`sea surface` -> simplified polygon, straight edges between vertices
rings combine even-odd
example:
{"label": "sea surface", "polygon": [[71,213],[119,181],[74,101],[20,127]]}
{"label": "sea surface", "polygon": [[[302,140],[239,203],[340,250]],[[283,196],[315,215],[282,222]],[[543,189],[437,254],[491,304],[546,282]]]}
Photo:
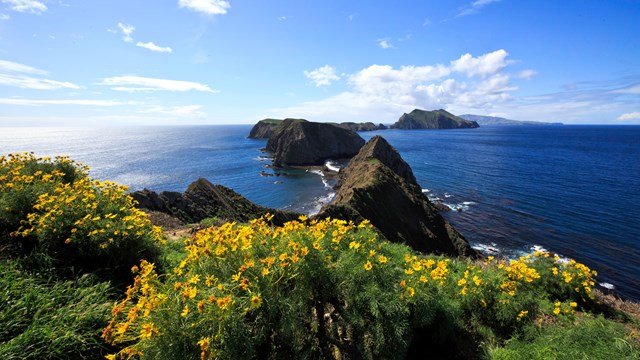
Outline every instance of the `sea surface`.
{"label": "sea surface", "polygon": [[[377,134],[385,137],[411,166],[426,195],[449,206],[453,210],[444,214],[474,247],[486,253],[516,257],[541,248],[584,263],[599,272],[598,282],[620,296],[640,302],[640,126],[565,126],[488,126],[475,129],[443,130],[390,130],[359,133],[365,140]],[[91,167],[93,178],[116,181],[129,186],[131,191],[146,188],[157,191],[184,191],[191,182],[201,177],[231,188],[260,205],[312,214],[332,199],[332,180],[323,176],[322,172],[293,169],[274,170],[266,167],[270,162],[260,150],[267,141],[246,139],[251,125],[231,126],[80,128],[0,128],[0,154],[33,150],[38,156],[65,154]]]}

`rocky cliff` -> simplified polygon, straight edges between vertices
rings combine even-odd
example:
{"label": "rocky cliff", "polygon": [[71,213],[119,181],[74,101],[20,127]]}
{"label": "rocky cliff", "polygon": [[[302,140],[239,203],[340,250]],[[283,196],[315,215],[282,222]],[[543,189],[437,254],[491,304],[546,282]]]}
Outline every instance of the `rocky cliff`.
{"label": "rocky cliff", "polygon": [[225,220],[243,222],[259,217],[267,213],[275,215],[272,221],[276,226],[298,218],[300,214],[271,209],[257,205],[230,189],[220,185],[215,185],[205,179],[201,178],[189,185],[185,193],[173,192],[167,192],[157,193],[147,189],[130,194],[138,203],[137,207],[153,211],[158,211],[172,216],[186,223],[195,223],[207,218],[217,217]]}
{"label": "rocky cliff", "polygon": [[267,143],[266,150],[272,153],[274,166],[279,167],[287,165],[292,166],[321,165],[328,159],[350,158],[356,154],[365,142],[360,136],[353,131],[341,128],[332,124],[286,119],[271,135]]}
{"label": "rocky cliff", "polygon": [[371,122],[358,123],[352,122],[345,122],[338,124],[339,125],[337,126],[354,131],[368,131],[383,130],[387,129],[387,127],[381,123],[377,125]]}
{"label": "rocky cliff", "polygon": [[438,110],[430,111],[415,109],[412,112],[403,114],[395,124],[391,125],[391,128],[408,130],[417,129],[444,129],[467,128],[475,128],[479,127],[478,122],[465,120],[442,109]]}
{"label": "rocky cliff", "polygon": [[330,217],[351,220],[358,222],[367,219],[390,241],[404,243],[421,252],[444,254],[456,256],[463,255],[474,255],[475,251],[471,249],[467,241],[440,215],[435,207],[421,191],[410,167],[384,138],[376,136],[367,142],[340,175],[340,179],[334,202],[320,211],[318,218]]}

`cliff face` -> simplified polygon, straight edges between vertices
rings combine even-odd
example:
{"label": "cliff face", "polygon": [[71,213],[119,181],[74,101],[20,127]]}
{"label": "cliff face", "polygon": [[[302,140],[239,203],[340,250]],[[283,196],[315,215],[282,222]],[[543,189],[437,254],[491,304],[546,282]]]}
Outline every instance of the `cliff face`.
{"label": "cliff face", "polygon": [[248,138],[257,139],[268,139],[275,130],[284,120],[272,119],[264,119],[255,124],[251,130]]}
{"label": "cliff face", "polygon": [[381,124],[375,125],[374,123],[370,122],[359,123],[351,122],[345,122],[338,124],[339,125],[337,126],[354,131],[367,131],[384,130],[388,128],[385,125]]}
{"label": "cliff face", "polygon": [[189,185],[185,193],[173,192],[167,192],[157,193],[146,189],[132,193],[131,196],[138,201],[137,207],[144,209],[165,213],[177,218],[186,223],[195,223],[207,218],[215,217],[232,221],[245,222],[269,213],[274,215],[272,222],[276,225],[281,225],[286,222],[297,219],[300,214],[266,208],[253,203],[231,189],[219,185],[215,185],[205,179],[201,178]]}
{"label": "cliff face", "polygon": [[274,166],[291,166],[322,165],[328,159],[350,158],[355,155],[365,142],[361,137],[351,130],[347,130],[331,124],[286,119],[269,138],[265,149],[273,154]]}
{"label": "cliff face", "polygon": [[478,123],[474,121],[468,121],[452,114],[442,109],[438,110],[430,111],[415,109],[408,114],[403,114],[395,124],[391,125],[391,128],[408,130],[415,129],[444,129],[467,128],[475,128],[479,127]]}
{"label": "cliff face", "polygon": [[438,212],[434,205],[422,194],[410,167],[393,148],[381,136],[375,136],[366,144],[341,173],[339,185],[334,202],[322,209],[316,217],[321,218],[327,217],[340,218],[357,222],[367,219],[390,241],[404,243],[419,251],[426,253],[436,253],[456,256],[461,255],[474,255],[475,251],[471,249],[468,243]]}

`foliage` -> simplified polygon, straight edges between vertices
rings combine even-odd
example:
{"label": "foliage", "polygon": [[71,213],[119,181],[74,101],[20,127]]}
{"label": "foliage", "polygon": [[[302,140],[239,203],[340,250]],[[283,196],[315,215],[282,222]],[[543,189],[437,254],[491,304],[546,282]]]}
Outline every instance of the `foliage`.
{"label": "foliage", "polygon": [[18,229],[10,233],[15,240],[22,238],[27,245],[30,264],[43,269],[54,267],[75,273],[98,272],[116,280],[121,275],[127,275],[130,267],[144,258],[153,261],[158,254],[157,243],[161,241],[161,229],[152,226],[144,213],[134,207],[134,201],[126,192],[126,187],[110,182],[91,180],[86,173],[87,168],[63,157],[58,157],[54,160],[36,157],[32,154],[18,154],[0,158],[0,199],[4,210],[1,217],[10,229]]}
{"label": "foliage", "polygon": [[100,338],[100,330],[108,320],[112,303],[108,298],[111,291],[108,283],[95,283],[88,275],[73,281],[53,281],[48,278],[31,275],[22,270],[12,261],[1,261],[0,269],[0,359],[51,359],[96,358],[106,351],[107,345]]}
{"label": "foliage", "polygon": [[578,359],[640,359],[640,350],[633,345],[632,334],[627,334],[623,325],[605,319],[601,316],[590,316],[572,321],[560,321],[555,324],[542,327],[530,325],[522,336],[508,341],[503,348],[495,348],[490,350],[489,355],[490,359],[565,359],[569,360]]}
{"label": "foliage", "polygon": [[471,355],[478,356],[478,345],[469,344],[469,337],[497,344],[519,333],[538,316],[571,318],[575,310],[590,304],[594,272],[576,262],[563,262],[547,253],[539,253],[512,261],[489,259],[483,262],[460,261],[416,254],[407,247],[382,241],[372,227],[366,223],[357,225],[338,220],[308,221],[305,217],[276,228],[268,226],[268,216],[244,225],[230,223],[200,231],[194,238],[185,240],[186,255],[170,274],[159,276],[153,264],[145,261],[133,269],[137,275],[125,298],[113,307],[113,317],[104,332],[105,340],[125,346],[114,358],[141,354],[149,358],[323,358],[400,358],[419,349],[447,349],[450,357],[463,356],[461,344],[471,347]]}

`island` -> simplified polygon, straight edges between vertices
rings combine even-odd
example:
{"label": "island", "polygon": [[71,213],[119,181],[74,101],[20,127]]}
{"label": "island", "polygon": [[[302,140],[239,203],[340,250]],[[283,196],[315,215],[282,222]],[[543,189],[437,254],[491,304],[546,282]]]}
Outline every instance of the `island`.
{"label": "island", "polygon": [[414,130],[415,129],[447,129],[470,128],[479,128],[478,122],[465,120],[442,109],[438,110],[430,111],[415,109],[409,113],[405,113],[400,117],[398,121],[391,126],[392,129]]}

